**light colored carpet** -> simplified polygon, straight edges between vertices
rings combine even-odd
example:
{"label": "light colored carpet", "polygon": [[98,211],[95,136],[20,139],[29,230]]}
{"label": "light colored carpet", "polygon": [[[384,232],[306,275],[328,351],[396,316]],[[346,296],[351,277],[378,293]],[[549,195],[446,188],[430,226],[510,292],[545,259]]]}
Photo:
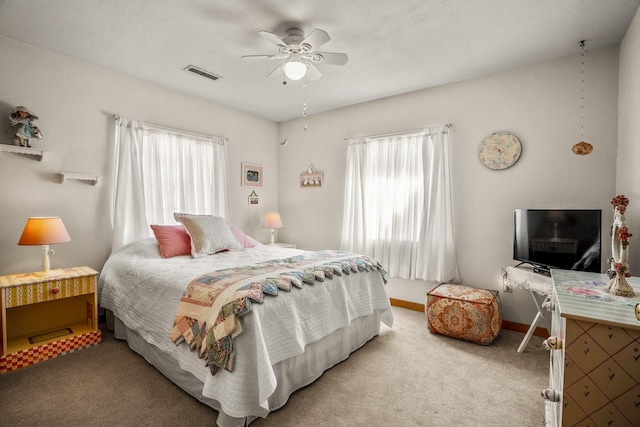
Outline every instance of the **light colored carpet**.
{"label": "light colored carpet", "polygon": [[[394,307],[395,323],[391,329],[384,326],[379,335],[345,361],[328,371],[313,384],[293,394],[285,407],[250,425],[258,427],[291,426],[542,426],[544,419],[544,404],[539,392],[547,386],[549,353],[542,346],[542,339],[534,336],[523,354],[515,352],[524,334],[503,330],[491,346],[481,346],[429,333],[423,313]],[[103,342],[98,345],[0,376],[0,426],[58,425],[71,426],[140,426],[215,425],[216,412],[184,393],[128,348],[125,342],[115,340],[110,332],[103,329]]]}

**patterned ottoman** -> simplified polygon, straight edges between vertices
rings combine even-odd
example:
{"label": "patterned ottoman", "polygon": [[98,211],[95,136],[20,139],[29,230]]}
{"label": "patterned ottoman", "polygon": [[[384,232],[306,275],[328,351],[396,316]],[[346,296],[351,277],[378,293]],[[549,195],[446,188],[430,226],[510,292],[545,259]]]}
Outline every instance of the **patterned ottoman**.
{"label": "patterned ottoman", "polygon": [[502,310],[498,292],[472,288],[466,286],[450,284],[440,284],[427,293],[425,310],[430,332],[465,340],[484,345],[490,345],[498,334],[502,324]]}

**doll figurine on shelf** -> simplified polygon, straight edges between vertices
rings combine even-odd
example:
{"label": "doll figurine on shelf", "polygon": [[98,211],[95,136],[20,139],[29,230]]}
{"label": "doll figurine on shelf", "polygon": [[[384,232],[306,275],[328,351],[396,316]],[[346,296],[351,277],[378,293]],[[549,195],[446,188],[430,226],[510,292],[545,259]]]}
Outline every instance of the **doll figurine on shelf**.
{"label": "doll figurine on shelf", "polygon": [[32,122],[39,119],[38,117],[32,114],[26,107],[19,106],[14,108],[13,112],[9,114],[9,118],[13,127],[16,128],[16,145],[22,146],[31,147],[30,142],[32,138],[36,138],[40,139],[43,137],[41,132],[37,125]]}

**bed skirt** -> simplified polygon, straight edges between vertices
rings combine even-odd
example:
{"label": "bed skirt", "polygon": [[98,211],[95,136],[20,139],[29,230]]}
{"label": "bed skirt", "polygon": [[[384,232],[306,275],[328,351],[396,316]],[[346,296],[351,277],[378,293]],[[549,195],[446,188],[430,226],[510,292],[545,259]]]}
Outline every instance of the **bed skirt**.
{"label": "bed skirt", "polygon": [[[381,318],[380,312],[376,310],[373,314],[355,319],[350,326],[340,329],[316,342],[307,345],[304,353],[277,363],[273,366],[277,381],[277,388],[268,400],[270,410],[274,411],[284,406],[293,392],[312,383],[321,376],[323,372],[344,360],[353,352],[379,334]],[[148,343],[138,334],[108,312],[108,326],[113,329],[115,338],[126,340],[130,348],[143,357],[171,381],[200,401],[218,411],[217,425],[221,427],[238,427],[245,426],[259,417],[254,414],[247,414],[242,418],[234,417],[224,413],[219,402],[202,395],[203,383],[189,372],[179,369],[176,360]]]}

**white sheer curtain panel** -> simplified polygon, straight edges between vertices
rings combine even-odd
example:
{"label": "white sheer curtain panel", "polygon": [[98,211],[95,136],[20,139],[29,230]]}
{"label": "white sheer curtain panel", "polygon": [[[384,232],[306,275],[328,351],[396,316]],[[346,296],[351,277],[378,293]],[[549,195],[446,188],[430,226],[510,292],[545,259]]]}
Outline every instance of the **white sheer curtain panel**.
{"label": "white sheer curtain panel", "polygon": [[145,185],[145,209],[149,224],[175,224],[173,212],[184,212],[194,214],[206,214],[229,218],[226,146],[222,137],[198,137],[189,135],[169,133],[161,128],[145,125],[143,160],[145,167],[143,171],[143,181]]}
{"label": "white sheer curtain panel", "polygon": [[121,117],[116,117],[116,166],[113,208],[113,223],[114,233],[112,251],[132,241],[151,236],[150,224],[175,224],[174,212],[217,215],[229,219],[229,196],[226,148],[224,138],[189,133],[160,127]]}
{"label": "white sheer curtain panel", "polygon": [[459,281],[453,237],[453,229],[448,157],[449,144],[448,125],[422,131],[349,140],[345,186],[345,197],[341,247],[346,250],[367,254],[379,260],[393,277],[439,281]]}
{"label": "white sheer curtain panel", "polygon": [[425,196],[422,216],[418,250],[416,278],[437,282],[460,282],[460,278],[457,263],[454,235],[453,217],[454,217],[452,197],[450,161],[450,135],[448,125],[438,129],[430,130],[430,134],[423,151],[425,168]]}
{"label": "white sheer curtain panel", "polygon": [[115,151],[114,180],[112,210],[111,214],[113,231],[112,250],[116,250],[128,243],[148,236],[149,226],[146,219],[145,212],[141,150],[143,136],[142,123],[132,119],[115,116]]}

